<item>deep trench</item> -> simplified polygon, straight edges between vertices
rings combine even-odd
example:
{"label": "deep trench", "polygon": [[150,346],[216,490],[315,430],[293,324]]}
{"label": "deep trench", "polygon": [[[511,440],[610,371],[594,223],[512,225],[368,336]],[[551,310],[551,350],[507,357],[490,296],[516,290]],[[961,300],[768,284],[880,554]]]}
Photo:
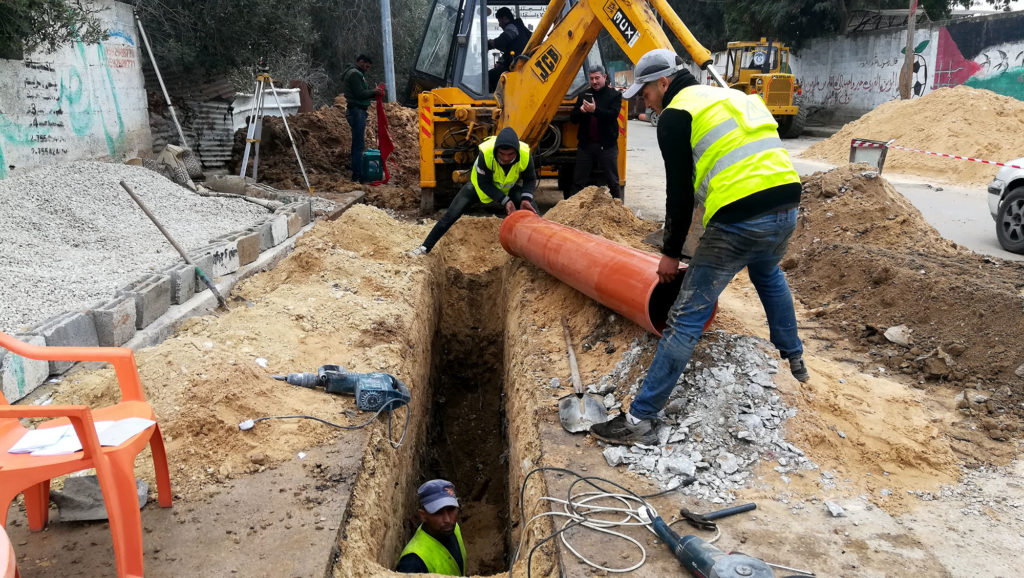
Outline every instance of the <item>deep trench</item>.
{"label": "deep trench", "polygon": [[505,315],[502,296],[502,279],[500,267],[478,274],[467,275],[449,266],[446,275],[438,325],[434,338],[430,389],[433,393],[420,476],[423,480],[437,478],[447,479],[454,484],[460,503],[460,525],[467,552],[467,575],[489,575],[507,571],[509,558],[509,476],[503,364]]}

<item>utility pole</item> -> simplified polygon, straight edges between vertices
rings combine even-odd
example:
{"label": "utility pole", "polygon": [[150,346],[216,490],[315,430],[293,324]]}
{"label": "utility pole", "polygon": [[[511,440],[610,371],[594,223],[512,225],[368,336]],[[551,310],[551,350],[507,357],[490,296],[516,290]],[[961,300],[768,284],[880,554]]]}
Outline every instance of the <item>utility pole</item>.
{"label": "utility pole", "polygon": [[390,103],[396,101],[396,94],[394,60],[392,37],[391,17],[390,0],[381,0],[381,13],[384,61],[385,67],[385,80],[387,88],[387,99]]}
{"label": "utility pole", "polygon": [[914,34],[916,18],[916,11],[919,0],[910,0],[910,5],[907,23],[907,38],[905,52],[905,59],[903,68],[900,78],[900,84],[899,91],[902,100],[910,99],[912,95],[914,52]]}

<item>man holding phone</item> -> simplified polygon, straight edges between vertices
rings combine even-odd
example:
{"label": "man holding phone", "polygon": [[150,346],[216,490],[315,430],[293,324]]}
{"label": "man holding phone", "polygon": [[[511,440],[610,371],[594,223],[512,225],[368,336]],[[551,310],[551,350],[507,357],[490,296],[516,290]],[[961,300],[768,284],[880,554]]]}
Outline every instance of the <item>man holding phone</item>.
{"label": "man holding phone", "polygon": [[623,196],[619,183],[617,142],[619,134],[618,118],[621,108],[622,95],[607,83],[608,77],[604,68],[599,65],[592,68],[588,73],[589,89],[579,96],[571,113],[570,120],[579,125],[578,134],[578,145],[574,175],[574,182],[571,190],[564,193],[566,199],[587,185],[595,166],[603,169],[611,196],[621,200]]}

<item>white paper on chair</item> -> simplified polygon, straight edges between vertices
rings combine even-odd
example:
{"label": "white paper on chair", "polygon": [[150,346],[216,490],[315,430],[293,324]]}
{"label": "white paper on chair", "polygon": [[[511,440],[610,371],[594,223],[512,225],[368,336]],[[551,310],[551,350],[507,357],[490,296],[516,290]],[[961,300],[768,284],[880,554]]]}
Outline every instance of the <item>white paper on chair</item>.
{"label": "white paper on chair", "polygon": [[[30,430],[10,449],[8,453],[30,453],[34,456],[49,456],[70,454],[82,450],[82,446],[72,425]],[[98,421],[94,423],[98,438],[101,446],[117,446],[154,425],[156,421],[135,417],[115,421]]]}

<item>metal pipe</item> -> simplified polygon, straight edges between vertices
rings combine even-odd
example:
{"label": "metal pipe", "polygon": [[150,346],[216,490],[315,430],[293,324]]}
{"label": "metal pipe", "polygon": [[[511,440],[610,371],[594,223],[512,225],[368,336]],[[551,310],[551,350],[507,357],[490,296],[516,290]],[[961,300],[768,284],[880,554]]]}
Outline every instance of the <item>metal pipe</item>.
{"label": "metal pipe", "polygon": [[175,110],[166,88],[149,42],[140,18],[137,12],[134,13],[136,23],[145,46],[150,60],[169,109],[175,126],[179,135],[181,146],[186,149],[190,149],[177,117]]}
{"label": "metal pipe", "polygon": [[382,34],[385,80],[387,88],[387,102],[396,102],[396,86],[393,47],[392,34],[391,11],[390,0],[381,0],[381,12]]}
{"label": "metal pipe", "polygon": [[[604,238],[544,219],[529,211],[516,211],[505,219],[499,231],[499,240],[507,252],[528,261],[582,293],[615,311],[647,330],[659,336],[666,325],[669,311],[677,296],[685,273],[685,264],[674,281],[667,284],[659,283],[657,273],[659,258],[652,254],[615,243]],[[705,326],[705,330],[713,322],[718,304]]]}

